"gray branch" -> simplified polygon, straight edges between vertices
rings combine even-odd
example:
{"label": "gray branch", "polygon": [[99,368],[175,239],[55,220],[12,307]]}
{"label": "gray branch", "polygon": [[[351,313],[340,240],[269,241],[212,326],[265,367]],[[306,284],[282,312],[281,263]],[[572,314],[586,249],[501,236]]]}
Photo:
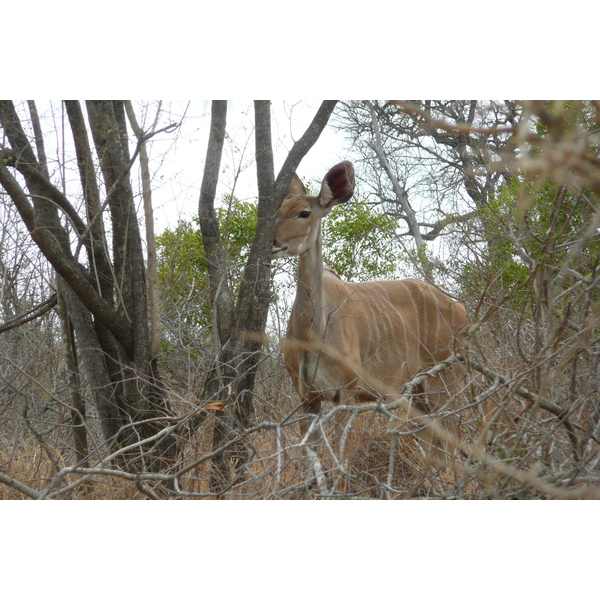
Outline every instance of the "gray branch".
{"label": "gray branch", "polygon": [[367,104],[370,110],[372,127],[374,136],[374,142],[368,144],[376,154],[380,164],[386,173],[391,183],[397,199],[405,215],[405,219],[408,225],[409,229],[415,240],[417,247],[421,246],[424,243],[416,217],[416,213],[409,204],[406,192],[399,182],[392,170],[388,160],[383,149],[378,119],[374,108],[371,102],[367,101]]}

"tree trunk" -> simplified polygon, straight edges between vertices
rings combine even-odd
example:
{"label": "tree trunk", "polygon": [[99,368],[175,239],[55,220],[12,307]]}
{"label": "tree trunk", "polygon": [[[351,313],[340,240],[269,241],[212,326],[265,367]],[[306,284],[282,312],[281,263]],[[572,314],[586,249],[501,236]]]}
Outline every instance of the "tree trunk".
{"label": "tree trunk", "polygon": [[[85,404],[82,396],[75,342],[75,334],[73,326],[68,314],[67,304],[62,289],[57,293],[57,304],[62,334],[68,385],[68,391],[71,409],[71,414],[76,461],[77,465],[85,468],[89,467],[86,415]],[[59,288],[67,285],[61,280],[58,284]]]}
{"label": "tree trunk", "polygon": [[231,294],[224,282],[228,281],[226,251],[219,238],[218,223],[214,215],[214,200],[225,131],[226,102],[216,100],[212,107],[212,123],[200,200],[199,213],[209,270],[213,310],[218,310],[218,337],[220,345],[204,386],[203,402],[219,400],[226,406],[225,414],[216,418],[213,442],[215,450],[239,436],[239,442],[231,445],[214,459],[211,489],[220,496],[229,486],[242,478],[247,456],[240,434],[251,424],[253,413],[253,392],[270,302],[271,249],[276,216],[292,177],[301,160],[318,139],[335,107],[336,101],[323,102],[307,131],[293,146],[276,180],[274,174],[271,134],[270,101],[255,101],[255,134],[258,184],[258,226],[244,271],[239,293],[234,305]]}
{"label": "tree trunk", "polygon": [[[56,274],[57,300],[57,311],[61,327],[65,365],[67,375],[69,399],[71,408],[72,428],[75,453],[77,465],[88,467],[88,452],[87,425],[85,421],[85,407],[81,391],[73,325],[69,317],[65,296],[67,292],[65,282],[60,276]],[[28,105],[34,133],[39,166],[41,171],[46,179],[50,179],[47,162],[42,130],[37,109],[34,101],[28,101]]]}

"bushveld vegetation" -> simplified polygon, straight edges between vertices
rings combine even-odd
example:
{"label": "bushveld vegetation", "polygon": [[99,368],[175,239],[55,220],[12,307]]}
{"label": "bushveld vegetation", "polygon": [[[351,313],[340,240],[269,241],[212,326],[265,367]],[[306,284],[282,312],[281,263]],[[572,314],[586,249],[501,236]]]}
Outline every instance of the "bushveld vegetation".
{"label": "bushveld vegetation", "polygon": [[[226,106],[213,102],[208,146],[197,218],[153,235],[152,191],[161,169],[153,166],[152,141],[177,134],[182,125],[158,105],[111,102],[67,102],[39,111],[34,103],[0,103],[0,204],[0,498],[127,499],[131,498],[238,499],[352,498],[404,499],[413,498],[505,499],[600,498],[600,101],[473,101],[350,102],[322,103],[307,131],[292,148],[279,174],[273,172],[269,103],[255,104],[258,201],[215,195],[225,162]],[[459,389],[440,415],[453,424],[446,441],[447,463],[428,465],[407,412],[411,386],[399,391],[393,405],[327,406],[320,419],[325,434],[320,453],[326,475],[338,464],[330,442],[341,410],[352,414],[342,435],[349,459],[347,488],[340,494],[329,481],[319,487],[307,479],[297,399],[279,349],[294,295],[295,259],[270,263],[273,220],[294,171],[303,176],[301,161],[326,125],[346,133],[347,147],[338,149],[354,162],[357,184],[353,201],[334,210],[324,223],[325,264],[351,281],[416,277],[432,282],[465,304],[471,323],[466,347],[457,347],[454,359],[465,366]]]}

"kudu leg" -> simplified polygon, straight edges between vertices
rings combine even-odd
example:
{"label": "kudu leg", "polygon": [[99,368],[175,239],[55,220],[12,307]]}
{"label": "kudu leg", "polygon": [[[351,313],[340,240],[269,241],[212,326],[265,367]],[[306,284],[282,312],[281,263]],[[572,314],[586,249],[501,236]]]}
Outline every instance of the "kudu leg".
{"label": "kudu leg", "polygon": [[[443,401],[440,394],[429,389],[426,390],[422,384],[416,387],[412,403],[418,414],[412,417],[412,422],[419,428],[417,434],[419,443],[424,455],[425,469],[439,462],[443,455],[444,441],[434,432],[430,426],[431,421],[438,406]],[[440,425],[439,420],[436,424]]]}
{"label": "kudu leg", "polygon": [[309,489],[316,485],[321,494],[328,494],[325,474],[320,461],[318,451],[318,444],[322,437],[322,426],[320,420],[320,414],[321,400],[309,400],[302,403],[302,408],[304,415],[300,423],[301,441],[305,453],[307,466],[307,480]]}
{"label": "kudu leg", "polygon": [[332,471],[333,483],[333,493],[344,494],[347,489],[347,481],[348,465],[349,459],[347,449],[349,430],[352,413],[346,410],[343,410],[337,413],[333,431],[332,448],[336,465]]}
{"label": "kudu leg", "polygon": [[335,417],[330,445],[328,446],[336,465],[331,469],[332,489],[328,489],[326,477],[319,456],[319,450],[320,442],[325,441],[321,422],[319,417],[321,402],[316,401],[302,403],[305,413],[305,417],[301,422],[300,426],[302,442],[306,456],[309,485],[317,485],[321,494],[325,495],[331,492],[341,494],[345,493],[347,486],[347,448],[348,429],[352,413],[348,411],[340,411]]}
{"label": "kudu leg", "polygon": [[[453,447],[448,444],[446,434],[456,435],[452,417],[448,418],[435,418],[438,411],[448,412],[458,405],[459,381],[461,374],[460,369],[456,368],[441,375],[428,379],[423,385],[415,397],[414,406],[425,415],[412,419],[416,424],[423,427],[418,434],[419,440],[425,454],[425,469],[431,468],[439,473],[443,479],[455,479],[457,475],[450,471],[456,467]],[[443,435],[439,435],[430,427],[426,427],[431,418],[436,419],[435,423]]]}

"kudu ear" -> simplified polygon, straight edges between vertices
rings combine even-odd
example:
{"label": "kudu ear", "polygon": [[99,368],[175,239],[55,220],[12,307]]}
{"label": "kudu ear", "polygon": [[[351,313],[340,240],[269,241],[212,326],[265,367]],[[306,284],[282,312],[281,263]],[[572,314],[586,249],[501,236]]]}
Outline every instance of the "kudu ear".
{"label": "kudu ear", "polygon": [[355,182],[353,164],[349,161],[343,161],[330,169],[323,180],[319,197],[319,202],[323,208],[329,209],[338,204],[346,202],[353,196]]}
{"label": "kudu ear", "polygon": [[293,197],[302,196],[306,195],[306,191],[305,187],[299,177],[294,173],[287,192],[286,196]]}

